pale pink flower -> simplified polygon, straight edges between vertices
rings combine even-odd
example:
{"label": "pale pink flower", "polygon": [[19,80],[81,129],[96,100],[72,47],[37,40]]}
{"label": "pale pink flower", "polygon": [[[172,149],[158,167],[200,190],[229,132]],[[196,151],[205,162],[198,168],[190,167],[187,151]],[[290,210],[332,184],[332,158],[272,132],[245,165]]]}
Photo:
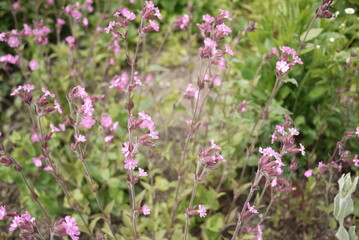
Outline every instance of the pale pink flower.
{"label": "pale pink flower", "polygon": [[66,129],[66,125],[62,123],[60,123],[59,126],[62,131],[65,131]]}
{"label": "pale pink flower", "polygon": [[207,14],[202,16],[202,20],[205,21],[205,22],[210,24],[211,23],[216,19],[208,14]]}
{"label": "pale pink flower", "polygon": [[359,162],[358,155],[357,153],[354,157],[353,161],[355,166],[358,167],[359,167]]}
{"label": "pale pink flower", "polygon": [[287,135],[287,133],[284,128],[285,127],[279,126],[281,125],[276,125],[276,132],[277,130],[280,134],[285,135]]}
{"label": "pale pink flower", "polygon": [[53,171],[53,168],[51,166],[47,166],[42,170],[47,171]]}
{"label": "pale pink flower", "polygon": [[80,125],[90,129],[96,122],[95,120],[89,117],[84,119],[80,122]]}
{"label": "pale pink flower", "polygon": [[186,89],[184,93],[184,96],[189,99],[191,98],[195,98],[197,99],[196,95],[197,97],[198,95],[198,91],[195,87],[194,88],[192,84],[188,84]]}
{"label": "pale pink flower", "polygon": [[113,135],[108,135],[110,136],[106,136],[104,139],[105,142],[107,143],[112,141],[114,137]]}
{"label": "pale pink flower", "polygon": [[129,20],[131,20],[131,21],[135,19],[136,17],[136,15],[132,12],[128,10],[130,9],[124,8],[123,8],[121,13],[122,13],[123,16]]}
{"label": "pale pink flower", "polygon": [[143,177],[144,176],[148,176],[148,173],[143,170],[145,169],[139,168],[138,167],[139,176]]}
{"label": "pale pink flower", "polygon": [[217,159],[222,161],[224,163],[228,161],[222,156],[222,155],[217,152],[216,153]]}
{"label": "pale pink flower", "polygon": [[303,63],[301,59],[297,56],[293,56],[294,62],[299,64],[302,65]]}
{"label": "pale pink flower", "polygon": [[36,167],[41,167],[42,165],[42,158],[44,157],[41,156],[37,158],[32,158],[33,162]]}
{"label": "pale pink flower", "polygon": [[60,132],[61,130],[55,126],[55,125],[51,123],[50,126],[50,127],[52,130],[52,132]]}
{"label": "pale pink flower", "polygon": [[227,44],[225,44],[226,53],[227,53],[232,56],[234,55],[234,54],[229,45]]}
{"label": "pale pink flower", "polygon": [[288,129],[292,136],[293,135],[294,136],[295,135],[299,135],[299,131],[298,131],[294,128],[290,128]]}
{"label": "pale pink flower", "polygon": [[222,82],[222,78],[218,75],[213,79],[213,82],[214,86],[218,87],[221,86]]}
{"label": "pale pink flower", "polygon": [[249,211],[254,214],[258,214],[259,213],[258,210],[257,210],[253,207],[249,204],[251,203],[248,203],[247,206]]}
{"label": "pale pink flower", "polygon": [[276,48],[273,47],[272,49],[272,53],[277,56],[279,56],[279,54]]}
{"label": "pale pink flower", "polygon": [[104,115],[103,117],[102,115],[101,123],[102,127],[106,129],[109,129],[111,127],[112,123],[112,118],[110,116],[106,115]]}
{"label": "pale pink flower", "polygon": [[6,205],[2,205],[0,208],[0,221],[3,220],[6,215]]}
{"label": "pale pink flower", "polygon": [[222,17],[229,20],[230,21],[232,21],[232,18],[230,18],[230,13],[226,10],[219,9],[220,12]]}
{"label": "pale pink flower", "polygon": [[10,36],[7,41],[8,45],[13,48],[18,47],[20,44],[20,39],[19,41],[18,37],[14,36]]}
{"label": "pale pink flower", "polygon": [[150,213],[150,209],[147,205],[143,205],[141,209],[142,213],[145,215],[149,215]]}
{"label": "pale pink flower", "polygon": [[199,204],[198,206],[199,208],[198,213],[199,211],[200,217],[204,218],[202,217],[205,217],[207,215],[206,211],[206,207],[203,205]]}
{"label": "pale pink flower", "polygon": [[77,225],[76,219],[71,217],[72,216],[66,216],[65,219],[64,224],[66,231],[66,233],[70,236],[72,240],[78,240],[80,235],[80,233],[79,229]]}
{"label": "pale pink flower", "polygon": [[9,229],[11,231],[15,231],[24,220],[23,220],[21,216],[15,216],[12,221]]}
{"label": "pale pink flower", "polygon": [[158,131],[153,131],[154,129],[151,131],[150,130],[149,136],[153,139],[159,139],[158,135]]}
{"label": "pale pink flower", "polygon": [[305,157],[305,148],[300,142],[299,146],[300,144],[300,151],[303,157],[304,155]]}
{"label": "pale pink flower", "polygon": [[262,230],[262,229],[260,225],[258,225],[257,228],[257,235],[256,240],[263,240],[262,233],[263,235]]}
{"label": "pale pink flower", "polygon": [[35,87],[35,86],[30,84],[27,84],[23,85],[24,92],[25,91],[29,92],[32,91]]}
{"label": "pale pink flower", "polygon": [[55,104],[54,108],[58,111],[58,113],[62,114],[63,112],[61,107],[56,99],[54,101],[54,106]]}
{"label": "pale pink flower", "polygon": [[359,138],[359,127],[356,127],[356,130],[355,135],[356,133]]}
{"label": "pale pink flower", "polygon": [[125,161],[125,163],[124,168],[129,170],[133,170],[137,167],[138,161],[130,157],[127,157]]}
{"label": "pale pink flower", "polygon": [[56,22],[56,26],[60,27],[64,25],[66,22],[66,21],[61,18],[57,18]]}
{"label": "pale pink flower", "polygon": [[20,2],[15,2],[12,4],[12,8],[15,10],[19,9],[21,6]]}
{"label": "pale pink flower", "polygon": [[277,177],[274,177],[271,183],[272,188],[273,187],[277,186],[278,182],[278,181]]}
{"label": "pale pink flower", "polygon": [[13,96],[18,94],[23,87],[22,86],[18,86],[17,88],[10,93],[10,96]]}
{"label": "pale pink flower", "polygon": [[177,29],[185,30],[189,22],[190,22],[190,18],[188,14],[185,14],[183,17],[179,16],[176,18],[175,27]]}
{"label": "pale pink flower", "polygon": [[82,135],[75,135],[75,138],[77,142],[85,142],[86,141],[86,137]]}
{"label": "pale pink flower", "polygon": [[222,148],[220,147],[214,143],[214,139],[212,139],[210,140],[211,146],[212,149],[216,149],[220,150]]}
{"label": "pale pink flower", "polygon": [[286,73],[289,69],[290,68],[287,62],[282,60],[281,61],[277,61],[276,64],[276,70],[282,73]]}
{"label": "pale pink flower", "polygon": [[216,29],[223,34],[229,36],[227,35],[233,31],[224,23],[222,23],[218,25],[217,24]]}
{"label": "pale pink flower", "polygon": [[42,88],[42,92],[46,93],[45,94],[45,96],[49,96],[53,98],[55,97],[55,94],[53,94],[49,91],[43,87]]}
{"label": "pale pink flower", "polygon": [[309,170],[305,171],[304,176],[308,178],[313,175],[313,170],[311,169],[307,169]]}
{"label": "pale pink flower", "polygon": [[36,60],[32,60],[28,63],[30,64],[28,65],[31,71],[34,71],[38,69],[39,68],[39,64]]}
{"label": "pale pink flower", "polygon": [[153,30],[158,32],[160,30],[159,26],[156,21],[152,20],[149,20],[150,25],[153,29]]}

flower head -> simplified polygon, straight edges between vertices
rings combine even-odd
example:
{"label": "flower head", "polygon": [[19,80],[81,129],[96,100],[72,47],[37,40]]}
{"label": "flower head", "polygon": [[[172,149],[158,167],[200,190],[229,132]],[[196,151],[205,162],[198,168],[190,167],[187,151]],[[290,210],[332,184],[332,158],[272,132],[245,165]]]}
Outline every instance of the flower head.
{"label": "flower head", "polygon": [[203,205],[199,204],[198,206],[199,208],[198,213],[199,211],[200,217],[204,218],[202,217],[205,217],[207,215],[206,211],[206,207]]}
{"label": "flower head", "polygon": [[0,220],[3,220],[6,215],[6,205],[2,205],[0,208]]}
{"label": "flower head", "polygon": [[249,211],[254,214],[258,214],[259,213],[258,210],[257,210],[253,207],[249,204],[251,203],[248,203],[247,206]]}
{"label": "flower head", "polygon": [[149,215],[150,213],[150,209],[147,205],[143,205],[141,209],[142,213],[145,215]]}
{"label": "flower head", "polygon": [[64,225],[66,232],[71,239],[74,240],[78,240],[80,235],[79,227],[77,225],[76,219],[70,216],[66,216],[64,219]]}
{"label": "flower head", "polygon": [[313,175],[313,170],[311,169],[307,169],[309,170],[305,171],[304,176],[308,178]]}

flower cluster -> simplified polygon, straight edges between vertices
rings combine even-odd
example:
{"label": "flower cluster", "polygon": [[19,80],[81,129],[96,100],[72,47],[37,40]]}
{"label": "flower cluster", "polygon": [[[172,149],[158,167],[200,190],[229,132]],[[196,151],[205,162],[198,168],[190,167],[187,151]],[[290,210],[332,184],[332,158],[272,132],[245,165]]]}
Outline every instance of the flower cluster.
{"label": "flower cluster", "polygon": [[73,5],[67,5],[64,9],[64,13],[69,16],[73,18],[75,21],[75,22],[84,26],[88,26],[89,24],[88,20],[87,18],[83,16],[83,12],[81,11],[86,11],[90,13],[93,12],[93,8],[92,3],[93,5],[93,0],[87,0],[82,4],[81,4],[78,2],[77,2]]}
{"label": "flower cluster", "polygon": [[206,207],[203,205],[199,204],[198,206],[198,210],[187,210],[187,215],[191,217],[191,216],[195,215],[199,215],[202,218],[206,216],[207,215],[206,211]]}
{"label": "flower cluster", "polygon": [[137,86],[144,86],[141,80],[136,76],[134,76],[134,83],[130,85],[128,85],[129,81],[129,74],[128,76],[127,72],[124,72],[120,75],[115,75],[112,79],[109,88],[115,88],[119,91],[123,93],[125,93],[133,89]]}
{"label": "flower cluster", "polygon": [[332,4],[333,4],[334,0],[322,0],[322,4],[321,5],[316,11],[316,17],[319,18],[325,18],[330,19],[328,18],[336,17],[328,10],[334,7]]}
{"label": "flower cluster", "polygon": [[[216,166],[219,161],[223,162],[224,163],[228,161],[216,150],[220,150],[222,148],[220,147],[214,143],[214,139],[211,139],[211,146],[204,150],[200,151],[199,155],[200,159],[200,162],[205,165],[205,168],[212,170],[216,170],[217,168]],[[214,150],[217,151],[212,155],[209,154]]]}
{"label": "flower cluster", "polygon": [[90,129],[96,122],[93,118],[94,107],[93,106],[93,101],[89,96],[85,89],[80,86],[77,86],[71,90],[70,95],[70,99],[74,99],[83,104],[79,107],[75,106],[75,109],[76,113],[80,116],[82,120],[81,119],[80,125]]}
{"label": "flower cluster", "polygon": [[117,130],[119,125],[119,123],[117,122],[113,122],[112,118],[111,117],[107,115],[103,115],[101,119],[101,125],[103,129],[105,135],[104,140],[107,143],[111,142],[114,137],[111,133]]}
{"label": "flower cluster", "polygon": [[[158,133],[155,129],[154,123],[149,115],[144,112],[140,112],[139,115],[140,118],[137,121],[134,116],[130,116],[128,124],[128,128],[130,132],[132,132],[137,129],[146,129],[150,132],[146,134],[137,138],[136,139],[136,143],[129,141],[124,143],[121,151],[125,158],[125,163],[124,168],[128,170],[133,170],[137,167],[138,161],[134,159],[138,152],[138,148],[140,145],[148,147],[152,147],[156,144],[152,141],[149,141],[150,138],[154,140],[159,139]],[[139,170],[139,177],[147,175],[143,170]],[[140,179],[136,177],[135,182],[136,182]]]}
{"label": "flower cluster", "polygon": [[302,60],[297,56],[297,52],[293,49],[289,47],[285,46],[282,46],[278,48],[281,52],[281,54],[279,54],[276,48],[272,48],[272,54],[276,55],[276,56],[280,57],[280,60],[276,62],[276,75],[281,76],[288,72],[295,64],[303,64]]}
{"label": "flower cluster", "polygon": [[76,219],[70,216],[66,216],[65,218],[62,218],[56,221],[53,228],[53,233],[58,236],[68,236],[73,240],[78,240],[80,235],[79,227],[77,225]]}
{"label": "flower cluster", "polygon": [[[277,125],[273,134],[272,135],[272,139],[271,141],[272,145],[275,141],[279,141],[281,144],[280,148],[280,152],[276,152],[273,148],[269,147],[265,148],[259,148],[259,152],[264,155],[259,159],[259,169],[264,172],[269,176],[275,177],[281,175],[283,171],[282,167],[286,165],[282,161],[282,157],[289,154],[301,152],[304,157],[305,153],[305,149],[303,145],[299,144],[301,148],[297,148],[293,138],[298,135],[299,135],[299,131],[296,130],[293,125],[290,117],[286,115],[286,122],[282,125]],[[275,161],[271,161],[271,157],[275,157]],[[271,184],[275,186],[277,184],[273,183]],[[293,166],[296,165],[294,162]],[[272,181],[277,181],[276,179]]]}
{"label": "flower cluster", "polygon": [[183,16],[179,16],[176,18],[175,25],[175,29],[184,30],[186,30],[187,25],[190,23],[190,18],[188,14],[184,14]]}

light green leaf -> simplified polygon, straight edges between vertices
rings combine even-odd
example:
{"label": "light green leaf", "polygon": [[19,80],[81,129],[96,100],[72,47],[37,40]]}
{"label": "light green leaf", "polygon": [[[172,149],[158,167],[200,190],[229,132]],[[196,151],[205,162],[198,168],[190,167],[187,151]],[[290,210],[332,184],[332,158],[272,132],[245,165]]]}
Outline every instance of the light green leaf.
{"label": "light green leaf", "polygon": [[[310,29],[306,38],[306,41],[309,41],[317,37],[323,30],[322,28],[312,28],[311,31]],[[300,39],[302,42],[305,37],[306,35],[306,32],[305,32],[300,36]]]}

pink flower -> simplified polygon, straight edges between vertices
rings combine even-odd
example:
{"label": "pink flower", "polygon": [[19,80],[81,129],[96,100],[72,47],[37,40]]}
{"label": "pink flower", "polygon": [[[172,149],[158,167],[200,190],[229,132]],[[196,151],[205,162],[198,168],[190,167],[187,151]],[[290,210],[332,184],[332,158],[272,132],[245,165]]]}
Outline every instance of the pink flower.
{"label": "pink flower", "polygon": [[96,122],[95,120],[89,117],[84,119],[80,122],[80,125],[90,129]]}
{"label": "pink flower", "polygon": [[32,158],[33,162],[36,167],[41,167],[42,165],[42,161],[44,157],[42,156],[41,156],[37,158]]}
{"label": "pink flower", "polygon": [[194,88],[192,84],[188,84],[188,85],[184,93],[184,96],[189,99],[192,98],[196,98],[197,100],[198,95],[198,91],[195,87]]}
{"label": "pink flower", "polygon": [[145,120],[138,126],[143,129],[144,128],[148,128],[146,129],[150,130],[154,129],[154,123],[149,115],[142,111],[141,113],[140,111],[138,115],[142,118],[141,119]]}
{"label": "pink flower", "polygon": [[216,19],[208,14],[207,14],[202,16],[202,20],[205,21],[205,22],[210,24],[211,23]]}
{"label": "pink flower", "polygon": [[72,240],[78,240],[80,235],[80,233],[79,229],[77,225],[76,219],[71,217],[72,216],[67,216],[66,215],[64,224],[66,231],[66,233],[70,236]]}
{"label": "pink flower", "polygon": [[284,128],[285,127],[279,126],[281,125],[276,125],[276,131],[277,131],[284,136],[285,135],[287,135],[287,133]]}
{"label": "pink flower", "polygon": [[159,139],[158,135],[158,131],[150,131],[149,136],[153,139]]}
{"label": "pink flower", "polygon": [[359,167],[359,162],[358,155],[357,153],[354,157],[353,161],[355,166],[358,167]]}
{"label": "pink flower", "polygon": [[220,147],[214,143],[214,139],[212,139],[210,140],[211,146],[212,149],[216,149],[220,150],[222,148]]}
{"label": "pink flower", "polygon": [[107,143],[112,141],[114,137],[113,135],[108,135],[110,136],[106,136],[104,139],[105,142]]}
{"label": "pink flower", "polygon": [[252,213],[254,214],[258,214],[259,213],[255,208],[250,205],[250,203],[248,203],[247,206],[248,206],[248,210]]}
{"label": "pink flower", "polygon": [[15,231],[23,221],[22,217],[20,216],[15,216],[12,221],[9,229],[11,231]]}
{"label": "pink flower", "polygon": [[150,213],[150,209],[147,205],[143,205],[141,209],[142,213],[145,215],[149,215]]}
{"label": "pink flower", "polygon": [[217,152],[216,153],[217,159],[222,161],[224,163],[228,161],[222,156],[222,155]]}
{"label": "pink flower", "polygon": [[130,157],[128,157],[127,159],[126,157],[124,168],[129,170],[133,170],[137,167],[138,161],[137,161],[134,159]]}
{"label": "pink flower", "polygon": [[301,59],[297,56],[293,56],[294,62],[299,64],[302,65],[303,63]]}
{"label": "pink flower", "polygon": [[57,18],[56,22],[56,26],[59,27],[63,26],[66,22],[66,21],[61,18]]}
{"label": "pink flower", "polygon": [[152,20],[149,20],[150,25],[153,29],[154,30],[158,32],[160,30],[159,26],[156,21]]}
{"label": "pink flower", "polygon": [[112,118],[110,116],[104,115],[101,120],[101,124],[103,128],[108,129],[111,127],[112,123]]}
{"label": "pink flower", "polygon": [[289,69],[290,68],[287,62],[282,60],[281,61],[277,61],[276,64],[276,70],[280,72],[281,73],[286,73]]}
{"label": "pink flower", "polygon": [[256,240],[263,240],[262,236],[263,232],[262,234],[262,229],[260,225],[258,225],[257,228],[257,236]]}
{"label": "pink flower", "polygon": [[47,171],[53,171],[53,168],[51,166],[47,166],[42,170]]}
{"label": "pink flower", "polygon": [[77,142],[85,142],[86,141],[86,137],[82,135],[75,135],[75,138]]}
{"label": "pink flower", "polygon": [[303,157],[304,155],[305,157],[305,148],[300,142],[300,151]]}
{"label": "pink flower", "polygon": [[227,35],[233,31],[224,23],[221,24],[217,25],[216,28],[220,33],[221,31],[221,34],[223,34],[227,36],[229,36]]}
{"label": "pink flower", "polygon": [[129,20],[133,20],[137,17],[136,16],[133,12],[130,12],[127,8],[123,8],[121,14],[126,18]]}
{"label": "pink flower", "polygon": [[199,211],[200,217],[204,218],[202,217],[205,217],[207,215],[206,212],[206,207],[200,204],[199,204],[198,208],[199,207],[198,213]]}
{"label": "pink flower", "polygon": [[15,10],[19,9],[21,6],[20,2],[15,2],[12,4],[12,8]]}
{"label": "pink flower", "polygon": [[356,133],[359,138],[359,127],[356,127],[356,130],[355,135]]}
{"label": "pink flower", "polygon": [[298,131],[294,128],[290,128],[288,129],[292,136],[293,135],[294,136],[295,135],[299,135],[299,131]]}
{"label": "pink flower", "polygon": [[61,130],[55,126],[55,125],[51,123],[50,126],[50,127],[52,130],[52,132],[60,132]]}
{"label": "pink flower", "polygon": [[18,47],[20,44],[20,39],[19,41],[18,37],[14,36],[10,36],[7,41],[8,45],[13,48]]}
{"label": "pink flower", "polygon": [[183,17],[179,16],[176,18],[175,27],[176,29],[185,30],[190,21],[190,18],[188,14],[185,14]]}
{"label": "pink flower", "polygon": [[230,13],[226,10],[219,9],[220,12],[222,17],[229,20],[230,21],[232,21],[232,18],[230,18]]}
{"label": "pink flower", "polygon": [[277,186],[278,182],[278,178],[276,177],[274,177],[271,183],[272,188],[273,187]]}
{"label": "pink flower", "polygon": [[138,167],[139,175],[140,177],[147,176],[148,176],[148,173],[143,170],[145,169],[139,168]]}
{"label": "pink flower", "polygon": [[36,60],[32,60],[28,63],[30,64],[28,65],[31,71],[34,71],[38,69],[39,68],[39,64]]}
{"label": "pink flower", "polygon": [[3,220],[6,215],[6,205],[2,205],[0,208],[0,221]]}
{"label": "pink flower", "polygon": [[227,53],[232,56],[234,55],[234,54],[229,45],[225,44],[226,53]]}
{"label": "pink flower", "polygon": [[311,169],[307,169],[309,170],[305,171],[304,176],[308,178],[313,175],[313,170]]}
{"label": "pink flower", "polygon": [[116,22],[114,21],[110,21],[108,27],[104,28],[105,32],[108,33],[116,26]]}
{"label": "pink flower", "polygon": [[272,53],[277,56],[279,56],[279,54],[276,48],[273,47],[272,49]]}
{"label": "pink flower", "polygon": [[58,113],[62,114],[63,112],[61,107],[56,99],[55,98],[54,103],[55,107],[54,107],[58,112]]}
{"label": "pink flower", "polygon": [[43,87],[42,88],[42,92],[46,93],[45,94],[45,96],[49,96],[53,98],[55,97],[55,94],[53,94],[49,91]]}
{"label": "pink flower", "polygon": [[10,96],[13,96],[18,94],[23,87],[22,86],[18,86],[17,88],[10,93]]}
{"label": "pink flower", "polygon": [[15,64],[19,63],[19,56],[14,56],[10,54],[5,55],[0,57],[0,62],[5,63]]}
{"label": "pink flower", "polygon": [[24,91],[28,92],[32,91],[35,87],[34,85],[29,84],[25,84],[23,87]]}

